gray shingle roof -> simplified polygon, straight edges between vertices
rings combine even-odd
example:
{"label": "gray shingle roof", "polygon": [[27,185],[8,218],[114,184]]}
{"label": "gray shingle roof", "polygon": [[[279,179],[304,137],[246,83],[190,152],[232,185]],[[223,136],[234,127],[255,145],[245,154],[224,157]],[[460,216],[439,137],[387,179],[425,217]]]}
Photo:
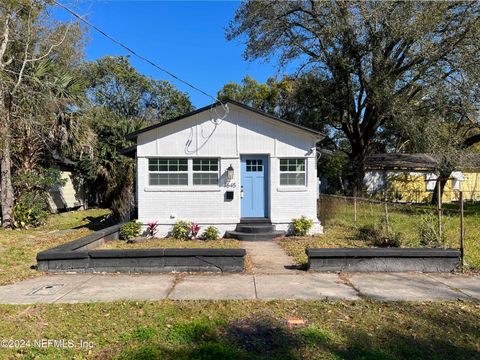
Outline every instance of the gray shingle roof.
{"label": "gray shingle roof", "polygon": [[435,170],[437,167],[437,162],[435,158],[427,154],[374,154],[367,157],[365,163],[366,168],[370,170],[413,170],[422,171]]}
{"label": "gray shingle roof", "polygon": [[[366,170],[400,170],[423,171],[436,171],[441,157],[433,154],[426,154],[422,153],[414,154],[403,154],[397,153],[393,154],[387,153],[382,154],[373,154],[367,157],[365,163]],[[455,169],[480,169],[480,153],[472,152],[460,155],[456,162]]]}

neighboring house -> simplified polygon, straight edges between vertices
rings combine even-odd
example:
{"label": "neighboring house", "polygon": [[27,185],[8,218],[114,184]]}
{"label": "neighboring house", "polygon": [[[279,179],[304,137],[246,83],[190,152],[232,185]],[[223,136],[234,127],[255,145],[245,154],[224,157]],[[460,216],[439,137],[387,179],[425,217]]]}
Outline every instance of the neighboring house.
{"label": "neighboring house", "polygon": [[[381,195],[386,194],[389,199],[404,202],[414,202],[418,203],[430,201],[436,184],[438,169],[438,162],[435,156],[427,154],[377,154],[367,157],[365,165],[367,170],[364,178],[367,193],[371,195]],[[443,202],[459,201],[459,191],[463,191],[465,201],[480,201],[480,154],[473,153],[466,155],[460,160],[459,164],[451,174],[445,186],[442,198]]]}
{"label": "neighboring house", "polygon": [[157,236],[166,236],[176,221],[183,220],[198,223],[204,230],[207,225],[215,225],[222,233],[234,230],[241,221],[249,223],[271,223],[278,230],[289,231],[292,218],[305,216],[315,222],[311,234],[323,232],[317,215],[318,182],[316,164],[316,144],[323,136],[318,132],[272,116],[234,101],[226,100],[228,111],[226,115],[220,103],[215,103],[173,119],[143,129],[127,136],[136,141],[136,147],[127,149],[123,154],[136,158],[137,169],[136,196],[139,220],[143,225],[156,220],[159,224]]}
{"label": "neighboring house", "polygon": [[59,169],[61,177],[65,182],[64,186],[57,185],[49,191],[49,205],[52,212],[58,212],[81,209],[86,209],[85,193],[83,183],[81,179],[75,172],[75,164],[73,161],[53,152],[52,157],[53,167]]}

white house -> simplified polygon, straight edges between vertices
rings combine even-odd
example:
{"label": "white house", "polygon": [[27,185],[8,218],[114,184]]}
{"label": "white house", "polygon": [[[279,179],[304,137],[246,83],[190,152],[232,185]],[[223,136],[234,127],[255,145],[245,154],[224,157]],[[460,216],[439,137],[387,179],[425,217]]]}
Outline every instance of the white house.
{"label": "white house", "polygon": [[322,228],[317,217],[318,182],[316,164],[316,144],[322,137],[321,133],[272,116],[232,100],[225,100],[227,110],[218,102],[173,119],[142,129],[129,135],[130,139],[136,139],[136,147],[131,149],[130,155],[135,154],[137,169],[136,196],[139,221],[144,224],[156,220],[159,224],[157,236],[166,236],[176,221],[183,220],[198,223],[204,230],[207,225],[214,225],[223,233],[234,230],[239,222],[271,223],[279,231],[288,231],[293,218],[304,216],[315,221],[311,233],[322,233]]}

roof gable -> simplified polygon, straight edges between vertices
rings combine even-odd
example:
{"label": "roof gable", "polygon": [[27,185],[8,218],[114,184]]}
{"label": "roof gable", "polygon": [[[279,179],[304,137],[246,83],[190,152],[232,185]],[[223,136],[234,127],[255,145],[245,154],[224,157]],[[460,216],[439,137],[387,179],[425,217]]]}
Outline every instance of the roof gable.
{"label": "roof gable", "polygon": [[[223,101],[223,104],[228,104],[232,104],[239,107],[264,117],[295,128],[310,134],[314,135],[319,138],[323,138],[324,136],[321,132],[299,125],[264,112],[251,107],[236,101],[228,99]],[[218,106],[222,105],[221,101],[211,104],[204,107],[174,118],[149,126],[134,132],[127,135],[127,139],[135,139],[138,135],[161,127],[175,122],[180,121],[193,115],[198,114],[202,112],[209,111],[214,108]]]}

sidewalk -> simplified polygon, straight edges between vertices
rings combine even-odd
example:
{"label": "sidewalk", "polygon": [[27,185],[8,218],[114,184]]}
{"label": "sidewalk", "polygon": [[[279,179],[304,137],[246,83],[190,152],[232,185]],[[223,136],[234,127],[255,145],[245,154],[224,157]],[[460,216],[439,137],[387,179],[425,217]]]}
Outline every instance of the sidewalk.
{"label": "sidewalk", "polygon": [[245,249],[251,261],[251,269],[248,270],[255,274],[292,274],[292,269],[295,268],[293,259],[290,256],[286,255],[282,248],[274,241],[241,241],[241,247]]}
{"label": "sidewalk", "polygon": [[480,301],[480,276],[470,276],[446,274],[406,273],[318,273],[296,270],[291,257],[287,256],[279,245],[272,241],[259,241],[255,242],[242,242],[242,247],[246,249],[251,263],[247,273],[239,274],[213,274],[209,273],[191,274],[181,273],[169,274],[51,274],[0,287],[0,304],[67,303],[102,302],[125,300],[161,300],[165,299],[178,300],[274,300],[278,299],[299,300],[354,300],[367,299],[383,301],[428,301],[451,300]]}
{"label": "sidewalk", "polygon": [[409,301],[470,300],[480,301],[480,276],[469,276],[445,274],[399,273],[369,273],[331,274],[300,272],[277,274],[162,274],[158,275],[94,274],[75,274],[47,275],[27,280],[11,285],[0,287],[0,304],[65,303],[102,302],[125,300],[239,300],[248,299],[271,300],[275,299],[330,300],[351,300],[368,299],[384,301],[405,300]]}

